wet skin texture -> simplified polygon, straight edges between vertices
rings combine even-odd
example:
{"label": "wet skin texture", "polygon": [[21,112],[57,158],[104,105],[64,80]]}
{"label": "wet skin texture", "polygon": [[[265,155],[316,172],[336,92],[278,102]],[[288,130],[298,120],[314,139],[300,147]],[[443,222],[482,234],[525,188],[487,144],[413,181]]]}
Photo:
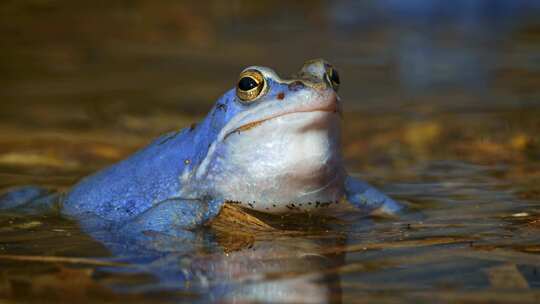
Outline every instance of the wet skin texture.
{"label": "wet skin texture", "polygon": [[332,66],[322,59],[307,61],[297,74],[288,79],[281,79],[272,69],[254,66],[246,68],[240,75],[237,87],[226,92],[215,104],[204,120],[197,125],[163,135],[141,150],[124,160],[83,179],[61,198],[30,188],[9,193],[0,199],[1,209],[41,210],[53,206],[60,209],[61,213],[77,220],[85,227],[120,229],[123,235],[139,235],[150,230],[175,236],[198,227],[216,216],[225,202],[233,202],[248,208],[270,213],[303,212],[326,212],[344,200],[364,211],[394,213],[402,208],[399,204],[369,185],[348,175],[342,163],[340,137],[341,107],[338,95],[339,76]]}

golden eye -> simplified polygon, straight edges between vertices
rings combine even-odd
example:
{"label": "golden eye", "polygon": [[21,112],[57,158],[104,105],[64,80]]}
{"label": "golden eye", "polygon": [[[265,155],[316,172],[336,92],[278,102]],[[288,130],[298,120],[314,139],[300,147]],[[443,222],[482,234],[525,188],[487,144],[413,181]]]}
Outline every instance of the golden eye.
{"label": "golden eye", "polygon": [[237,86],[236,91],[237,96],[243,101],[247,103],[251,102],[255,100],[260,96],[261,96],[265,88],[265,80],[261,72],[254,70],[247,70],[242,72],[239,78]]}
{"label": "golden eye", "polygon": [[335,69],[331,67],[327,67],[326,70],[326,77],[328,81],[331,85],[333,89],[337,92],[339,88],[340,84],[340,80],[338,71]]}

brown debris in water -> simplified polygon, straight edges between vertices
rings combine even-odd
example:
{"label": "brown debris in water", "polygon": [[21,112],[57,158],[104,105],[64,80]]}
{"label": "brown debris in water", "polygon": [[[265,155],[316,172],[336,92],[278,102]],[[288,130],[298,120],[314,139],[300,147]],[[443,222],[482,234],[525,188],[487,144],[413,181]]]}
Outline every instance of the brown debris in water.
{"label": "brown debris in water", "polygon": [[27,262],[57,263],[72,264],[78,264],[96,266],[127,266],[123,263],[111,262],[103,260],[87,258],[66,257],[48,256],[40,256],[18,255],[0,255],[0,260],[22,261]]}
{"label": "brown debris in water", "polygon": [[242,208],[230,203],[226,203],[216,218],[211,221],[209,225],[215,231],[218,241],[223,248],[225,252],[233,252],[252,246],[255,241],[255,237],[256,233],[277,231],[277,230],[254,216],[246,212]]}
{"label": "brown debris in water", "polygon": [[444,245],[448,244],[465,243],[470,242],[474,240],[473,238],[461,237],[450,237],[442,236],[440,237],[435,237],[423,239],[413,240],[408,240],[394,241],[375,243],[360,243],[352,245],[348,245],[345,249],[346,252],[352,252],[368,250],[394,249],[407,248],[411,247],[415,248],[427,246]]}
{"label": "brown debris in water", "polygon": [[216,218],[210,222],[210,226],[217,231],[240,233],[251,233],[257,231],[275,231],[277,230],[258,218],[248,213],[239,207],[230,203],[226,203]]}

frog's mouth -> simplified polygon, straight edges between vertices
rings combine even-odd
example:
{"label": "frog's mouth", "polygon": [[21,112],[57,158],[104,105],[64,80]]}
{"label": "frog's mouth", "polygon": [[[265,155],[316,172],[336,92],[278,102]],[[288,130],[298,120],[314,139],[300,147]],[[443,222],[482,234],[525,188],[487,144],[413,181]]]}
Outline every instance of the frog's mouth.
{"label": "frog's mouth", "polygon": [[238,127],[234,128],[233,130],[228,132],[224,137],[225,140],[229,135],[236,133],[243,132],[254,128],[259,126],[265,122],[281,117],[292,114],[301,113],[313,113],[317,112],[328,113],[338,115],[342,118],[342,113],[336,102],[332,102],[327,106],[317,108],[307,109],[297,109],[274,114],[267,117],[243,124]]}

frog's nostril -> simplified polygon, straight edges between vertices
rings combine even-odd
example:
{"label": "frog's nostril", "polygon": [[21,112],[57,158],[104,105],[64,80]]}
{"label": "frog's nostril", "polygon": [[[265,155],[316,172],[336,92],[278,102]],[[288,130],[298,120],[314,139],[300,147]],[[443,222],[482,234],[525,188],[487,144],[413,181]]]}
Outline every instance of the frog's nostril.
{"label": "frog's nostril", "polygon": [[289,90],[294,91],[296,91],[304,88],[305,86],[303,82],[299,81],[294,81],[288,85]]}

